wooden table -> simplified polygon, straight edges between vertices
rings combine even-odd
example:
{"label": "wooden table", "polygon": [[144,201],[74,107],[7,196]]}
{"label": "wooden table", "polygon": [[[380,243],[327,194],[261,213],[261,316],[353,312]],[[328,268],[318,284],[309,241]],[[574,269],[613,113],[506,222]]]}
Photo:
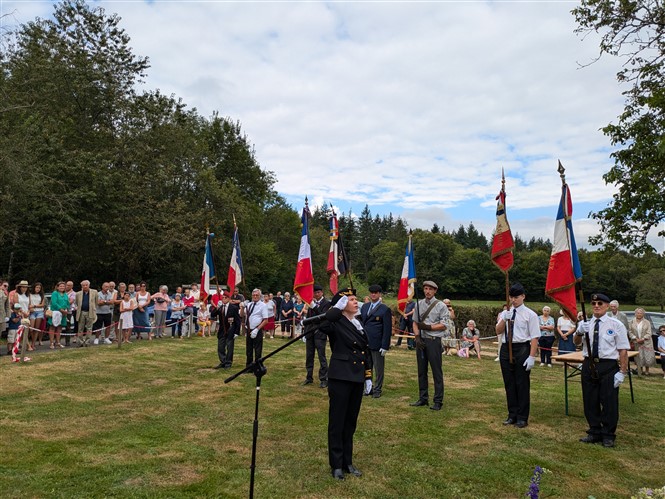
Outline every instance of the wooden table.
{"label": "wooden table", "polygon": [[[581,376],[581,365],[584,359],[581,351],[574,352],[552,356],[553,360],[564,363],[564,380],[565,402],[565,413],[567,416],[569,412],[568,395],[568,379],[577,376]],[[634,396],[631,371],[630,368],[630,360],[638,355],[638,351],[628,351],[628,373],[631,397],[632,404],[634,401]],[[568,369],[569,363],[573,371],[568,375]]]}

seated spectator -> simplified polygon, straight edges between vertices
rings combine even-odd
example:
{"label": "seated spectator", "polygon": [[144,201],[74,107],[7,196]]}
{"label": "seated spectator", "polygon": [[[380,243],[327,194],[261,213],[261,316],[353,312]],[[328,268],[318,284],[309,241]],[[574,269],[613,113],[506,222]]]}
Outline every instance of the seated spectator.
{"label": "seated spectator", "polygon": [[478,359],[481,359],[480,352],[479,336],[479,332],[476,328],[476,324],[474,320],[469,320],[467,323],[467,327],[463,329],[461,341],[462,340],[461,346],[468,349],[473,348],[475,349]]}
{"label": "seated spectator", "polygon": [[210,314],[206,301],[201,300],[199,304],[197,318],[198,325],[200,329],[198,335],[205,337],[207,331],[207,336],[212,336],[211,331],[211,321]]}

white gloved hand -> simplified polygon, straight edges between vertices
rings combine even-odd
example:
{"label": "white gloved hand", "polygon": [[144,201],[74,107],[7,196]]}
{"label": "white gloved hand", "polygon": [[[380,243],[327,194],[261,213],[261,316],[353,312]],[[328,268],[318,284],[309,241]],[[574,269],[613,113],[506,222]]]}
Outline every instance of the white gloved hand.
{"label": "white gloved hand", "polygon": [[529,356],[525,361],[523,364],[527,371],[529,371],[534,367],[536,359],[534,356]]}
{"label": "white gloved hand", "polygon": [[372,388],[372,383],[371,379],[366,379],[365,382],[364,394],[368,394],[371,392]]}
{"label": "white gloved hand", "polygon": [[346,296],[342,296],[338,302],[334,305],[334,307],[340,310],[344,310],[346,306],[348,303],[348,297]]}
{"label": "white gloved hand", "polygon": [[302,338],[301,338],[304,343],[306,343],[307,339],[306,340],[306,336],[302,336]]}
{"label": "white gloved hand", "polygon": [[380,348],[379,351],[381,355],[381,356],[385,356],[387,352],[387,350],[382,348]]}
{"label": "white gloved hand", "polygon": [[5,317],[4,322],[7,323],[9,322],[9,317]]}
{"label": "white gloved hand", "polygon": [[502,319],[506,322],[510,320],[512,315],[512,313],[508,310],[502,312]]}
{"label": "white gloved hand", "polygon": [[623,374],[624,373],[618,372],[614,375],[614,388],[618,388],[623,382],[625,378],[625,375]]}
{"label": "white gloved hand", "polygon": [[234,339],[236,339],[239,335],[238,334],[234,334]]}
{"label": "white gloved hand", "polygon": [[257,337],[258,333],[258,329],[254,328],[250,333],[250,337],[251,339],[255,339]]}

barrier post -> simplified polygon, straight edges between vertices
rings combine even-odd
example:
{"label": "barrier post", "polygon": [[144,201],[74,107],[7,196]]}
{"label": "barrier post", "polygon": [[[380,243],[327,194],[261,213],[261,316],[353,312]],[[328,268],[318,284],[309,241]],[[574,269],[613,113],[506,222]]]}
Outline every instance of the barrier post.
{"label": "barrier post", "polygon": [[118,342],[118,348],[119,350],[122,346],[124,334],[122,326],[123,326],[123,322],[122,318],[120,318],[118,324],[118,329],[116,334],[116,338]]}

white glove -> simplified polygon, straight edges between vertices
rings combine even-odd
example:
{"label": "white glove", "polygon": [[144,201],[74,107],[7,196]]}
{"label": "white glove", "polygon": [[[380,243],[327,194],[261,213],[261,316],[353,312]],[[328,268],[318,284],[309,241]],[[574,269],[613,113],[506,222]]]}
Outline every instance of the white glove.
{"label": "white glove", "polygon": [[523,364],[527,371],[529,371],[534,367],[536,359],[534,356],[529,356],[525,361]]}
{"label": "white glove", "polygon": [[381,356],[385,356],[387,352],[387,350],[382,348],[380,348],[379,351],[381,355]]}
{"label": "white glove", "polygon": [[371,392],[372,388],[372,383],[371,379],[366,379],[365,382],[364,394],[368,394]]}
{"label": "white glove", "polygon": [[251,331],[250,336],[251,339],[255,339],[257,337],[258,333],[258,329],[255,328]]}
{"label": "white glove", "polygon": [[306,344],[307,338],[306,340],[306,336],[302,336],[302,338],[301,338],[304,344],[305,342]]}
{"label": "white glove", "polygon": [[512,313],[508,310],[502,312],[502,319],[506,322],[510,320],[512,315]]}
{"label": "white glove", "polygon": [[7,323],[9,322],[9,317],[5,317],[4,322]]}
{"label": "white glove", "polygon": [[338,302],[334,305],[334,307],[340,310],[344,310],[346,306],[348,303],[348,297],[346,296],[342,296]]}
{"label": "white glove", "polygon": [[618,372],[614,375],[614,388],[618,388],[623,382],[625,378],[625,375],[623,374],[624,373]]}
{"label": "white glove", "polygon": [[234,334],[234,339],[238,337],[239,335],[238,334]]}

